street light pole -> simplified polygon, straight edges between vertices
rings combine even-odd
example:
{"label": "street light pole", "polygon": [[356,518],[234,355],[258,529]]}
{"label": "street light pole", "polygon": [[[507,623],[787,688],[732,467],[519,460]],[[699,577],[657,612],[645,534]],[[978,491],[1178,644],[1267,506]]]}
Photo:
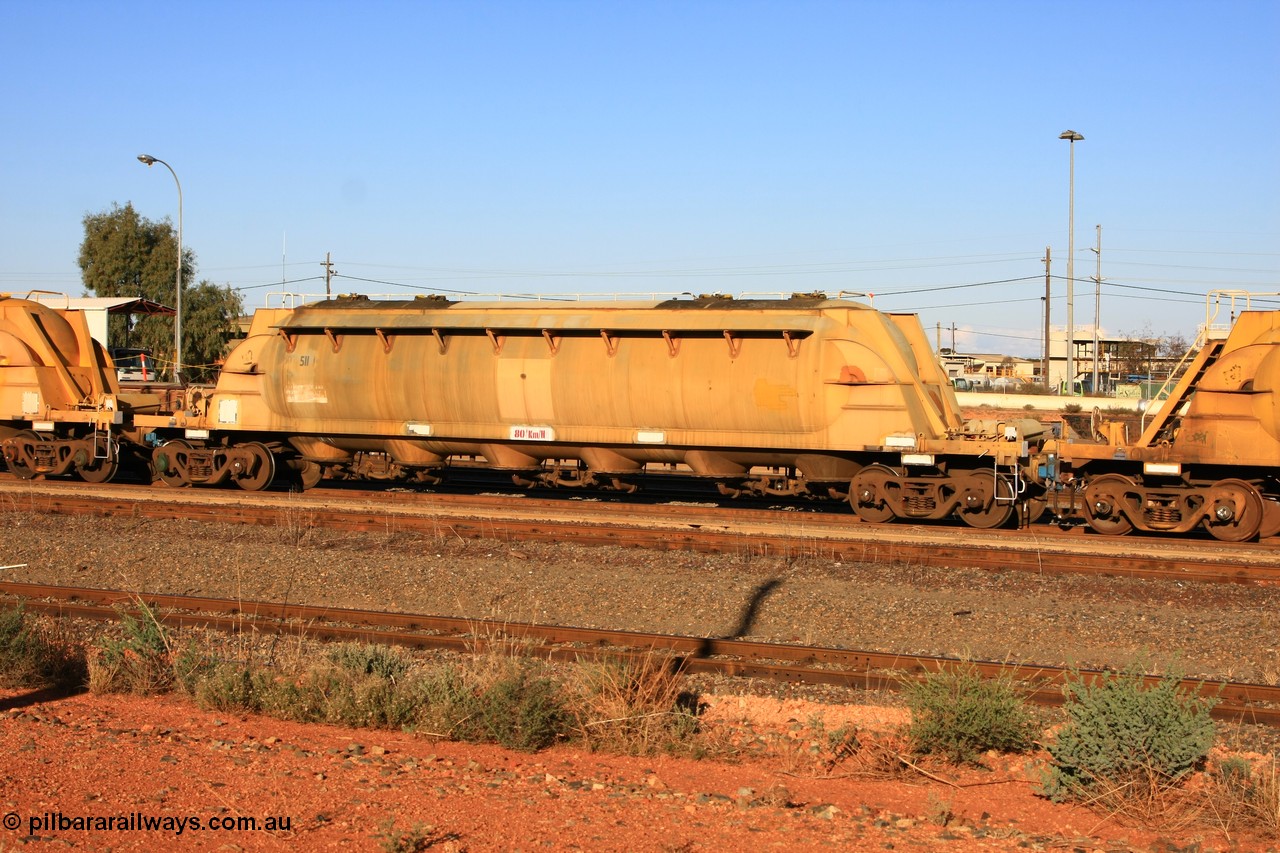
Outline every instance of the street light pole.
{"label": "street light pole", "polygon": [[1074,325],[1074,281],[1073,270],[1074,248],[1074,142],[1084,140],[1083,135],[1073,130],[1068,130],[1061,133],[1059,138],[1069,140],[1070,146],[1069,197],[1069,244],[1067,260],[1067,337],[1068,393],[1074,394],[1075,358]]}
{"label": "street light pole", "polygon": [[175,294],[175,319],[174,342],[175,350],[173,372],[173,379],[176,384],[181,384],[182,349],[182,229],[183,222],[182,209],[182,189],[177,174],[167,162],[143,153],[136,158],[149,167],[157,163],[164,165],[172,174],[177,186],[179,207],[178,214],[177,251],[178,255]]}

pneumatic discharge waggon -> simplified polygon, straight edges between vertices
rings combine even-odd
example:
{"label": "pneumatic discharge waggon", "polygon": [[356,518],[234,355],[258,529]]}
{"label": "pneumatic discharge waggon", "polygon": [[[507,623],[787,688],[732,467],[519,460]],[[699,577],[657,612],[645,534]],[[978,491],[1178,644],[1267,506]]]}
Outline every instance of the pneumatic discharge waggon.
{"label": "pneumatic discharge waggon", "polygon": [[1060,522],[1083,521],[1101,533],[1208,531],[1220,540],[1239,541],[1280,534],[1280,312],[1245,311],[1225,340],[1203,347],[1168,403],[1135,440],[1118,429],[1101,429],[1105,442],[1063,437],[1033,418],[962,420],[953,389],[915,314],[891,314],[852,300],[800,293],[788,299],[734,299],[718,295],[660,301],[453,301],[436,296],[389,302],[354,296],[256,312],[248,336],[232,349],[214,386],[188,388],[179,406],[120,391],[108,357],[76,314],[17,298],[0,298],[0,441],[9,469],[21,477],[74,473],[100,483],[137,458],[147,460],[153,479],[174,487],[228,483],[258,491],[285,477],[307,489],[327,477],[436,483],[458,468],[479,467],[505,472],[519,485],[632,491],[655,473],[694,478],[727,495],[802,496],[843,501],[865,522],[954,519],[979,529],[1031,523],[1046,515]]}

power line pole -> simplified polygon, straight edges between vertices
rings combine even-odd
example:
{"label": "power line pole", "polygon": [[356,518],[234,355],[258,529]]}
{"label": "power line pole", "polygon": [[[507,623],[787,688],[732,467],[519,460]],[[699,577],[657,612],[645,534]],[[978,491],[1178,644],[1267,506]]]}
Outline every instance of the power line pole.
{"label": "power line pole", "polygon": [[1050,315],[1051,293],[1051,248],[1047,246],[1043,262],[1045,266],[1044,351],[1043,379],[1045,393],[1049,394],[1051,389],[1050,374]]}
{"label": "power line pole", "polygon": [[326,261],[321,264],[325,267],[325,277],[326,299],[330,298],[331,294],[331,278],[336,272],[330,259],[330,253],[326,252]]}
{"label": "power line pole", "polygon": [[1101,224],[1096,226],[1097,238],[1097,246],[1094,250],[1097,256],[1097,270],[1094,278],[1095,284],[1095,310],[1093,342],[1093,356],[1092,393],[1096,396],[1099,392],[1099,353],[1100,339],[1099,334],[1100,312],[1100,286],[1102,281],[1100,264],[1101,260]]}

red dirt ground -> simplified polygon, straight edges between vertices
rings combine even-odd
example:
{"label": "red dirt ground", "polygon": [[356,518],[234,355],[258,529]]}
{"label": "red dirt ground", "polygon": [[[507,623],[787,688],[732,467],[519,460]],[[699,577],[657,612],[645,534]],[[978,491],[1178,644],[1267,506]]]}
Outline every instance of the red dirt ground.
{"label": "red dirt ground", "polygon": [[[0,691],[0,851],[41,842],[92,850],[212,849],[491,850],[649,850],[653,851],[863,849],[975,851],[1000,850],[1267,850],[1278,845],[1224,837],[1206,830],[1178,834],[1143,831],[1081,808],[1056,805],[1034,795],[1035,771],[1026,758],[992,758],[993,769],[939,773],[946,782],[913,773],[894,781],[870,781],[820,773],[779,755],[734,763],[666,757],[618,757],[562,747],[535,754],[434,740],[424,735],[292,723],[264,717],[208,713],[181,699]],[[849,720],[866,729],[892,727],[900,710],[880,708],[849,709],[764,698],[714,697],[706,720],[730,726],[744,745],[766,732],[799,732],[822,712],[830,727]],[[209,826],[226,819],[257,819],[260,828]],[[266,829],[267,818],[288,819],[288,828]],[[160,829],[136,829],[140,820],[162,821]]]}

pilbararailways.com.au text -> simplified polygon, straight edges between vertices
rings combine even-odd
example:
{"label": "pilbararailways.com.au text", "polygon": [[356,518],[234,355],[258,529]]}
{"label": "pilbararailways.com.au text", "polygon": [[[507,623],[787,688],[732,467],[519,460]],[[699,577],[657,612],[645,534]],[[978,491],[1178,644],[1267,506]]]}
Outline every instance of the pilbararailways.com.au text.
{"label": "pilbararailways.com.au text", "polygon": [[[214,816],[203,818],[194,815],[162,816],[134,812],[111,815],[76,815],[56,811],[27,816],[26,824],[29,833],[81,831],[92,832],[121,832],[150,831],[165,832],[180,836],[185,832],[216,831],[291,831],[292,818],[288,816],[268,816],[261,818],[249,816]],[[21,824],[21,816],[11,812],[3,817],[4,828],[17,830]]]}

